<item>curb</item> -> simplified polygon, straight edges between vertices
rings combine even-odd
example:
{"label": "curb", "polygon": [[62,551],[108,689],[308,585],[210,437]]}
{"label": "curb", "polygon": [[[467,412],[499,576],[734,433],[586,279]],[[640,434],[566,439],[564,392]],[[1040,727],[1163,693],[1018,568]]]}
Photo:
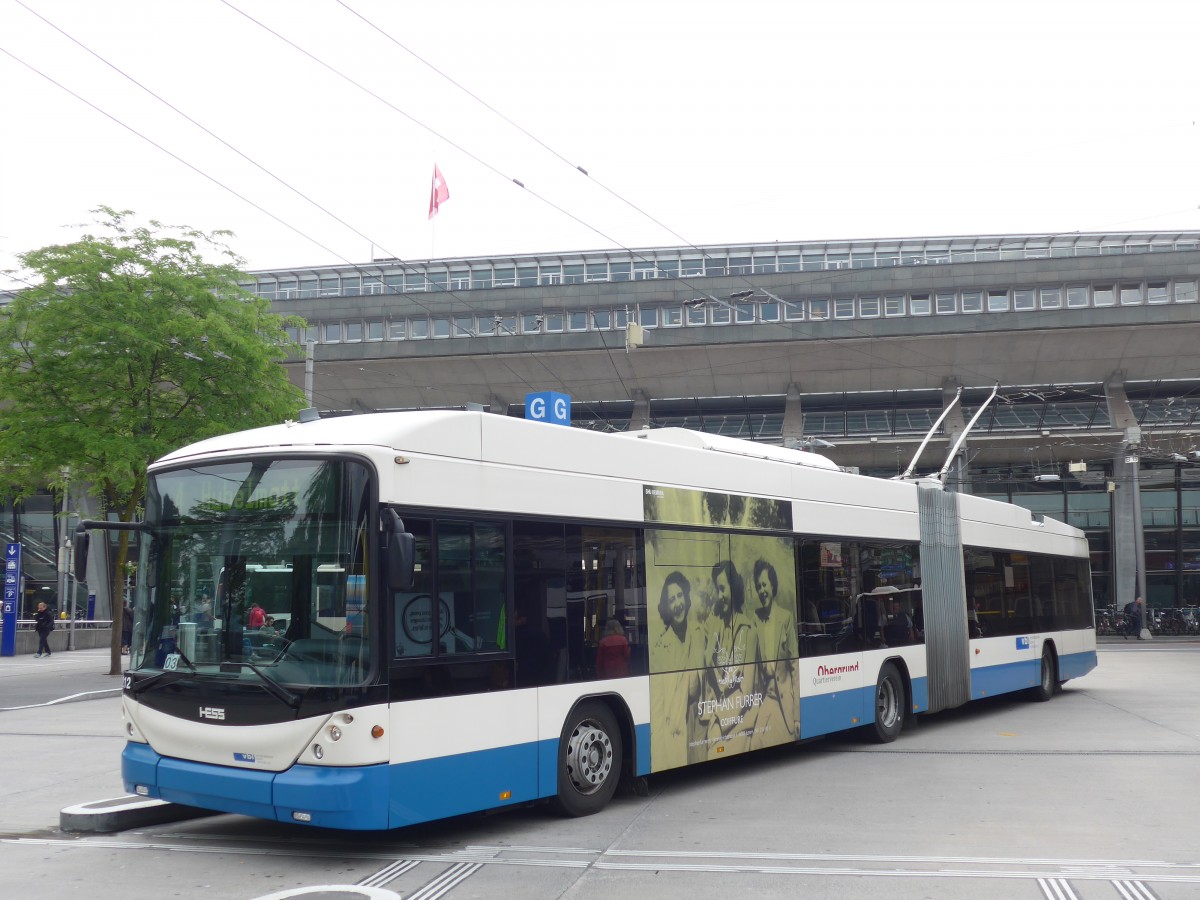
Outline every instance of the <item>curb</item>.
{"label": "curb", "polygon": [[64,808],[60,812],[60,829],[66,832],[83,833],[110,833],[217,814],[211,811],[175,804],[160,800],[128,795],[123,797],[94,801]]}

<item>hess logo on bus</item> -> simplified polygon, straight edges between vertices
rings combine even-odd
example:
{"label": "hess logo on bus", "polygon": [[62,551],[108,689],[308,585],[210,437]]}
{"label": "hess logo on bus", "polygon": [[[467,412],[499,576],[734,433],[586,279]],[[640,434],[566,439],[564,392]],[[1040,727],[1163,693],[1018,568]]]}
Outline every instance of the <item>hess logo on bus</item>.
{"label": "hess logo on bus", "polygon": [[225,709],[213,707],[199,707],[199,717],[203,719],[218,720],[225,720]]}

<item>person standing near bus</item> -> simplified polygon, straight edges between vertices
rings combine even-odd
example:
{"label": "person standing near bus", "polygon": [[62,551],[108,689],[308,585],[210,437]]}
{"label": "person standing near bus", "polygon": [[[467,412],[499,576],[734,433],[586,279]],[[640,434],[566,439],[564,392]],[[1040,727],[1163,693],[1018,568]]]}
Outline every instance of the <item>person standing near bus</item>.
{"label": "person standing near bus", "polygon": [[614,678],[627,677],[629,673],[630,646],[620,621],[615,618],[609,618],[605,626],[605,636],[598,642],[596,654],[596,673],[598,678]]}
{"label": "person standing near bus", "polygon": [[266,616],[265,612],[257,602],[253,602],[250,609],[247,614],[247,627],[251,629],[259,629],[265,624]]}
{"label": "person standing near bus", "polygon": [[764,688],[763,707],[757,719],[755,732],[751,739],[751,749],[777,744],[787,739],[797,739],[798,701],[792,661],[797,655],[797,634],[794,617],[789,609],[778,602],[779,587],[776,569],[770,562],[760,558],[755,564],[753,572],[754,587],[759,601],[759,608],[755,610],[759,634],[759,645],[761,654],[759,682]]}

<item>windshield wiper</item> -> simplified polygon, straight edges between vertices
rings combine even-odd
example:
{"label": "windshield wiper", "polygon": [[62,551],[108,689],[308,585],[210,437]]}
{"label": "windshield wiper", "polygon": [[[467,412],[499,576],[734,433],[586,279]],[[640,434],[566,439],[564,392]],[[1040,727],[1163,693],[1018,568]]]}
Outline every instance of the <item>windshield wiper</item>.
{"label": "windshield wiper", "polygon": [[245,666],[255,673],[262,680],[264,688],[275,697],[293,709],[298,709],[304,697],[290,691],[251,661],[234,662],[233,665]]}

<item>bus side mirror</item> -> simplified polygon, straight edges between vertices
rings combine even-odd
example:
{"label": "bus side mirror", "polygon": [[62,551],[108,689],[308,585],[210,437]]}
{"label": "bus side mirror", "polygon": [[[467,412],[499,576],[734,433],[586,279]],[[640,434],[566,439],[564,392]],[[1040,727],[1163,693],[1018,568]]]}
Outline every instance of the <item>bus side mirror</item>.
{"label": "bus side mirror", "polygon": [[77,529],[73,546],[73,565],[74,577],[78,582],[86,583],[86,573],[90,539],[90,535],[86,530]]}
{"label": "bus side mirror", "polygon": [[414,577],[415,538],[411,533],[406,532],[401,518],[393,509],[385,508],[381,516],[384,528],[386,544],[384,556],[387,572],[387,582],[389,590],[394,591],[405,590],[411,587]]}

